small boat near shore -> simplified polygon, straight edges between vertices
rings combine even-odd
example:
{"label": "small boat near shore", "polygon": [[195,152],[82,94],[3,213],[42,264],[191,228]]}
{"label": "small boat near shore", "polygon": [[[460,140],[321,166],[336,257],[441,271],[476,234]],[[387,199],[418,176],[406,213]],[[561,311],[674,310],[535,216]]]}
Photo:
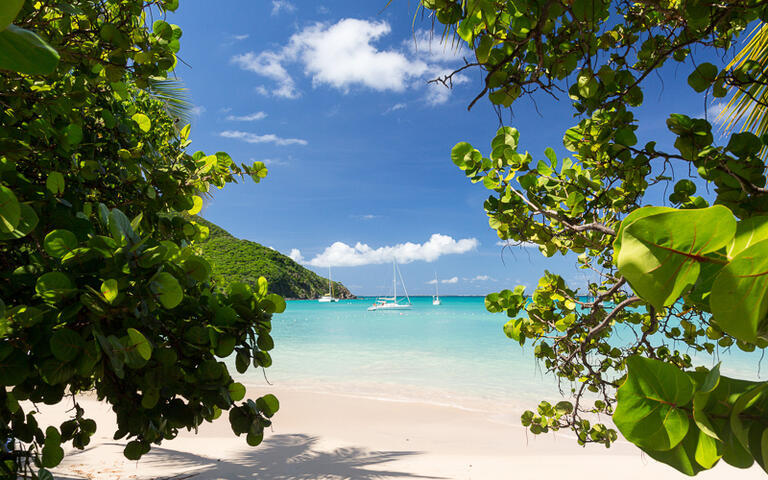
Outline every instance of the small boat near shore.
{"label": "small boat near shore", "polygon": [[318,298],[318,302],[323,303],[339,302],[339,299],[333,296],[333,288],[331,276],[331,268],[329,265],[329,293]]}
{"label": "small boat near shore", "polygon": [[407,310],[412,308],[412,305],[407,293],[404,282],[400,274],[400,278],[405,294],[405,303],[398,302],[397,293],[397,279],[399,271],[397,267],[396,263],[393,259],[393,297],[379,297],[375,300],[374,304],[367,308],[368,311],[392,311]]}

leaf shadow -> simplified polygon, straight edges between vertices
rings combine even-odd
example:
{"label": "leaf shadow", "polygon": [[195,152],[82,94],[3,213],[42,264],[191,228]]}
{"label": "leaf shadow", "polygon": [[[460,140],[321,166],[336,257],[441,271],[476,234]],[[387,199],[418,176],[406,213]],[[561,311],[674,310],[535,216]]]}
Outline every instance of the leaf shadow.
{"label": "leaf shadow", "polygon": [[[215,451],[210,456],[194,454],[156,446],[138,462],[150,471],[161,466],[167,471],[167,465],[174,465],[175,476],[155,480],[212,480],[225,478],[229,480],[260,479],[282,480],[378,480],[404,478],[438,480],[445,477],[426,476],[394,469],[374,469],[378,466],[421,453],[414,451],[372,451],[358,447],[345,447],[327,451],[318,447],[319,437],[300,434],[285,434],[271,436],[260,446],[253,448],[245,448],[229,458],[217,459]],[[66,477],[57,476],[60,480]]]}

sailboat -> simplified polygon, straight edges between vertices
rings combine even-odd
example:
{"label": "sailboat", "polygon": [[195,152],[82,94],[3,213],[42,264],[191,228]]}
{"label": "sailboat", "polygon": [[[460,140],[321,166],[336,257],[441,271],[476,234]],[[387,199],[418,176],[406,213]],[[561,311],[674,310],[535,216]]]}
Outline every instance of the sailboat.
{"label": "sailboat", "polygon": [[329,293],[326,295],[321,296],[318,300],[318,302],[325,303],[334,302],[338,302],[339,300],[340,299],[334,297],[333,294],[332,282],[331,277],[331,268],[329,265]]}
{"label": "sailboat", "polygon": [[395,262],[393,259],[393,297],[381,297],[377,298],[374,304],[366,309],[369,311],[373,311],[382,310],[386,311],[410,309],[412,306],[401,275],[400,278],[405,294],[406,303],[399,303],[397,296],[397,280],[398,270]]}
{"label": "sailboat", "polygon": [[441,305],[441,301],[439,297],[438,290],[438,280],[436,272],[435,273],[435,285],[436,291],[434,297],[433,295],[433,300],[432,304],[436,306]]}

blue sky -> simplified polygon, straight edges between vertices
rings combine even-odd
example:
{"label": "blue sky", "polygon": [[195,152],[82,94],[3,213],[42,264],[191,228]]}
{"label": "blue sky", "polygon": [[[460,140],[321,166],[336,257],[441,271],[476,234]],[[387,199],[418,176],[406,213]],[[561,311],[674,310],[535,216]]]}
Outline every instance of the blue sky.
{"label": "blue sky", "polygon": [[[439,275],[441,294],[484,294],[523,283],[532,289],[545,269],[558,272],[575,285],[584,284],[585,274],[575,268],[573,258],[546,258],[530,247],[502,250],[482,208],[486,190],[469,182],[450,160],[450,150],[458,141],[468,141],[485,153],[500,121],[487,100],[481,100],[469,113],[466,107],[482,86],[478,71],[469,71],[457,79],[452,90],[426,82],[461,65],[468,51],[441,45],[438,35],[430,41],[431,19],[415,12],[416,0],[395,0],[385,9],[386,2],[270,0],[211,2],[188,0],[168,19],[184,29],[178,76],[183,79],[196,106],[191,148],[209,152],[226,151],[238,162],[265,161],[270,175],[258,186],[247,180],[216,192],[201,214],[236,235],[302,258],[307,267],[327,276],[327,263],[334,263],[333,276],[359,295],[386,294],[391,284],[391,256],[398,255],[409,294],[429,294],[435,288],[427,282]],[[637,135],[641,144],[653,138],[663,146],[671,138],[664,123],[670,111],[700,116],[709,108],[686,84],[691,64],[667,66],[645,91],[646,103],[637,114],[643,123]],[[566,96],[558,102],[540,95],[535,101],[518,101],[512,114],[504,113],[504,122],[521,130],[521,148],[542,159],[545,147],[552,146],[560,157],[569,155],[562,145],[563,132],[576,123]]]}

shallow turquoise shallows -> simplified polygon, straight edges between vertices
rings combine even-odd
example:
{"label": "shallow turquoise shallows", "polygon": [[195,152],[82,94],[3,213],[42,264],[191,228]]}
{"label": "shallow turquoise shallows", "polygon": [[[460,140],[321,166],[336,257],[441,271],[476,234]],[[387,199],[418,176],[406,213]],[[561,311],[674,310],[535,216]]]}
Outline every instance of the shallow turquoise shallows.
{"label": "shallow turquoise shallows", "polygon": [[[507,319],[506,315],[487,313],[482,297],[443,297],[441,306],[432,306],[432,297],[414,297],[412,310],[399,312],[385,311],[366,311],[374,299],[344,300],[337,303],[319,303],[315,301],[290,301],[285,312],[274,317],[272,334],[276,345],[272,353],[273,365],[264,371],[251,370],[242,381],[263,385],[266,379],[274,385],[406,401],[423,401],[471,408],[500,403],[516,408],[531,408],[539,399],[560,400],[557,382],[533,358],[533,348],[528,345],[522,348],[504,335],[502,328]],[[724,374],[750,378],[757,377],[756,355],[735,354],[722,357]],[[562,384],[566,394],[570,391],[570,384]]]}

